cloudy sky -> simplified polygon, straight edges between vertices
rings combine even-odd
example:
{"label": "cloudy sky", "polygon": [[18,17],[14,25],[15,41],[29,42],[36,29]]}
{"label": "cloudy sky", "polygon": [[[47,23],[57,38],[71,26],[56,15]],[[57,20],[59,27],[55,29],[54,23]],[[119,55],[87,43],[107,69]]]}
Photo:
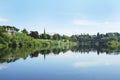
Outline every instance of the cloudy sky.
{"label": "cloudy sky", "polygon": [[50,33],[57,33],[70,35],[73,34],[79,34],[84,33],[95,34],[98,32],[102,33],[111,32],[120,32],[120,0],[0,0],[0,25],[8,25],[15,26],[21,29],[25,28],[30,31],[32,30],[36,30],[42,33],[45,26],[47,32]]}

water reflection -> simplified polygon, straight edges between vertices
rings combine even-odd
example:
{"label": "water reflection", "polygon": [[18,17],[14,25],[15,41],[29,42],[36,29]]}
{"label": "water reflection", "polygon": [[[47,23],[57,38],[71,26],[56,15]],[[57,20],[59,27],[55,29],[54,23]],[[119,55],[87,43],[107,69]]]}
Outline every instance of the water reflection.
{"label": "water reflection", "polygon": [[81,45],[79,46],[75,46],[71,48],[71,51],[74,52],[86,53],[87,52],[88,53],[92,51],[95,52],[97,52],[98,55],[103,53],[110,54],[114,54],[115,55],[120,54],[120,47],[116,48],[111,48],[107,46],[100,46],[86,45]]}
{"label": "water reflection", "polygon": [[[8,62],[6,63],[14,62],[19,59],[21,58],[26,59],[29,55],[32,59],[34,57],[38,57],[39,55],[40,54],[44,56],[44,59],[46,59],[46,55],[49,55],[50,53],[54,53],[52,54],[57,55],[62,52],[62,53],[66,53],[67,51],[71,51],[77,53],[82,53],[80,54],[87,53],[88,53],[92,51],[95,52],[97,52],[98,55],[101,54],[105,53],[110,55],[113,54],[111,55],[116,55],[120,54],[120,48],[115,49],[104,46],[98,46],[100,47],[96,46],[85,45],[83,46],[78,46],[59,48],[51,48],[53,47],[49,48],[44,48],[40,49],[34,48],[19,48],[15,49],[9,48],[0,49],[0,63]],[[77,62],[75,65],[75,66],[79,66],[83,63],[78,64]],[[88,64],[90,63],[86,63],[84,64]],[[94,62],[93,64],[95,64]]]}
{"label": "water reflection", "polygon": [[0,70],[7,69],[9,67],[2,65],[0,65]]}
{"label": "water reflection", "polygon": [[[92,47],[78,46],[74,46],[76,47],[62,48],[43,48],[39,49],[33,48],[27,48],[9,49],[11,48],[6,49],[2,49],[1,53],[0,54],[0,76],[1,74],[0,79],[3,80],[119,80],[120,78],[119,74],[120,74],[119,70],[120,66],[119,60],[120,58],[119,51],[116,51],[116,49],[104,48],[102,48],[104,47],[97,49]],[[105,53],[108,51],[110,53]],[[97,52],[99,52],[99,56],[98,54]],[[3,77],[6,76],[7,74],[7,77]],[[12,64],[7,64],[10,63]]]}

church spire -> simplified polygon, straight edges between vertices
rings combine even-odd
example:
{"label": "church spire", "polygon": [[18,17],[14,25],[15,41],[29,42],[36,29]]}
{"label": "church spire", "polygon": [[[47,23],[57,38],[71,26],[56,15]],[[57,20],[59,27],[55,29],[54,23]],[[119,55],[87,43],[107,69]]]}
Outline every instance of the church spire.
{"label": "church spire", "polygon": [[44,29],[44,36],[46,34],[45,27]]}
{"label": "church spire", "polygon": [[44,54],[44,61],[46,58],[46,54]]}

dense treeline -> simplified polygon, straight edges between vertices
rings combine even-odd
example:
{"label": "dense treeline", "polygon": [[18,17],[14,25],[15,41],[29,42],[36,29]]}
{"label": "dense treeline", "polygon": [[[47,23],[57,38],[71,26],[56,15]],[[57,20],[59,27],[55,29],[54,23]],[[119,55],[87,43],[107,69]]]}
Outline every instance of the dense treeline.
{"label": "dense treeline", "polygon": [[98,46],[96,47],[100,46],[104,46],[114,48],[120,47],[120,33],[110,33],[102,34],[98,33],[95,35],[83,34],[79,35],[75,35],[69,36],[65,35],[55,34],[51,35],[46,33],[45,29],[44,28],[44,32],[41,34],[40,35],[38,31],[31,31],[29,32],[25,29],[24,28],[21,32],[17,32],[19,31],[19,29],[13,26],[0,26],[0,47],[6,46],[11,47],[26,47],[37,46],[41,46],[52,45],[53,43],[56,44],[64,43],[67,44],[75,44],[71,42],[73,42],[77,43],[81,46],[82,45],[91,45],[95,47]]}
{"label": "dense treeline", "polygon": [[56,34],[51,35],[46,33],[45,29],[44,32],[45,33],[39,34],[38,31],[30,31],[30,33],[29,35],[26,29],[25,28],[22,32],[26,33],[30,36],[36,39],[44,39],[57,40],[70,40],[70,37],[66,35],[61,35],[56,33]]}
{"label": "dense treeline", "polygon": [[58,40],[68,40],[74,42],[76,42],[80,45],[91,45],[96,47],[97,45],[97,47],[100,46],[101,47],[102,46],[106,47],[104,46],[109,47],[116,48],[120,46],[120,33],[115,32],[117,33],[110,33],[102,34],[98,33],[95,35],[84,34],[78,35],[74,35],[70,36],[64,35],[61,36],[60,34],[56,34],[52,35],[46,34],[45,30],[44,29],[44,33],[39,35],[37,31],[31,31],[31,33],[29,35],[32,37],[39,39],[43,39]]}
{"label": "dense treeline", "polygon": [[[38,54],[46,55],[50,53],[58,54],[61,52],[65,53],[66,51],[70,50],[73,52],[79,52],[83,53],[87,52],[88,53],[91,51],[96,51],[98,54],[103,53],[110,54],[114,52],[116,53],[114,54],[119,54],[120,50],[120,33],[110,33],[102,34],[98,33],[95,35],[83,34],[79,35],[75,35],[69,36],[65,35],[55,34],[51,35],[46,33],[45,28],[44,31],[42,34],[37,33],[39,32],[37,31],[31,31],[29,32],[25,29],[24,29],[21,31],[19,31],[19,29],[13,26],[0,26],[0,58],[1,58],[0,62],[12,62],[20,58],[26,59],[30,54],[31,57],[35,57],[39,55]],[[7,54],[4,54],[5,53]]]}
{"label": "dense treeline", "polygon": [[71,37],[72,41],[78,41],[79,43],[79,45],[86,45],[99,46],[105,46],[115,48],[120,46],[120,33],[116,33],[118,32],[114,33],[109,33],[103,34],[97,33],[97,35],[82,34],[80,35],[72,35]]}
{"label": "dense treeline", "polygon": [[44,55],[40,57],[44,57],[45,60],[46,58],[46,56],[50,54],[59,55],[60,53],[64,54],[68,51],[71,51],[76,53],[87,54],[92,51],[97,52],[98,56],[100,54],[117,55],[120,54],[120,48],[115,49],[115,48],[106,47],[104,46],[100,47],[89,45],[82,45],[78,46],[77,44],[77,46],[73,46],[69,47],[67,45],[63,46],[65,47],[61,46],[62,47],[58,46],[44,47],[38,48],[40,47],[35,48],[37,47],[22,48],[18,48],[14,49],[10,48],[6,48],[0,49],[0,63],[8,62],[6,63],[15,62],[17,60],[21,59],[19,58],[26,59],[27,59],[28,56],[32,57],[30,58],[37,57],[40,55],[38,54],[42,55]]}
{"label": "dense treeline", "polygon": [[46,34],[45,29],[43,34],[40,34],[36,31],[31,31],[30,33],[25,29],[24,28],[21,32],[17,32],[20,30],[14,27],[8,26],[0,26],[0,46],[1,48],[4,47],[20,48],[25,47],[34,47],[32,46],[37,47],[41,47],[39,48],[43,47],[47,47],[55,45],[61,46],[66,45],[72,46],[73,45],[77,43],[70,41],[69,41],[68,37],[64,37],[60,39],[60,37],[57,37],[61,35],[57,34],[58,35],[55,34],[52,36],[48,34]]}
{"label": "dense treeline", "polygon": [[16,49],[10,48],[4,48],[0,49],[0,63],[5,62],[9,62],[7,63],[12,62],[13,62],[21,58],[24,59],[25,59],[29,56],[32,57],[36,57],[40,54],[44,55],[45,56],[51,53],[58,54],[61,52],[65,53],[65,52],[69,50],[70,46],[69,48],[68,45],[63,46],[59,46],[55,45],[57,46],[45,47],[33,47],[25,48],[27,47],[23,48],[25,47],[19,48],[14,48]]}

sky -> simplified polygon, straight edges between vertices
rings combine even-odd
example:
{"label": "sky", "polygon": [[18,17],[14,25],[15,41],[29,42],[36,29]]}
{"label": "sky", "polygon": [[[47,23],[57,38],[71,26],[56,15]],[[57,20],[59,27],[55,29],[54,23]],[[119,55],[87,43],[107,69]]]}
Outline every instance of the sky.
{"label": "sky", "polygon": [[120,0],[0,0],[0,25],[6,25],[15,26],[21,30],[25,28],[29,31],[37,31],[42,34],[45,27],[47,33],[52,34],[56,33],[69,35],[76,34],[97,34],[97,32],[101,33],[114,32],[120,32]]}

